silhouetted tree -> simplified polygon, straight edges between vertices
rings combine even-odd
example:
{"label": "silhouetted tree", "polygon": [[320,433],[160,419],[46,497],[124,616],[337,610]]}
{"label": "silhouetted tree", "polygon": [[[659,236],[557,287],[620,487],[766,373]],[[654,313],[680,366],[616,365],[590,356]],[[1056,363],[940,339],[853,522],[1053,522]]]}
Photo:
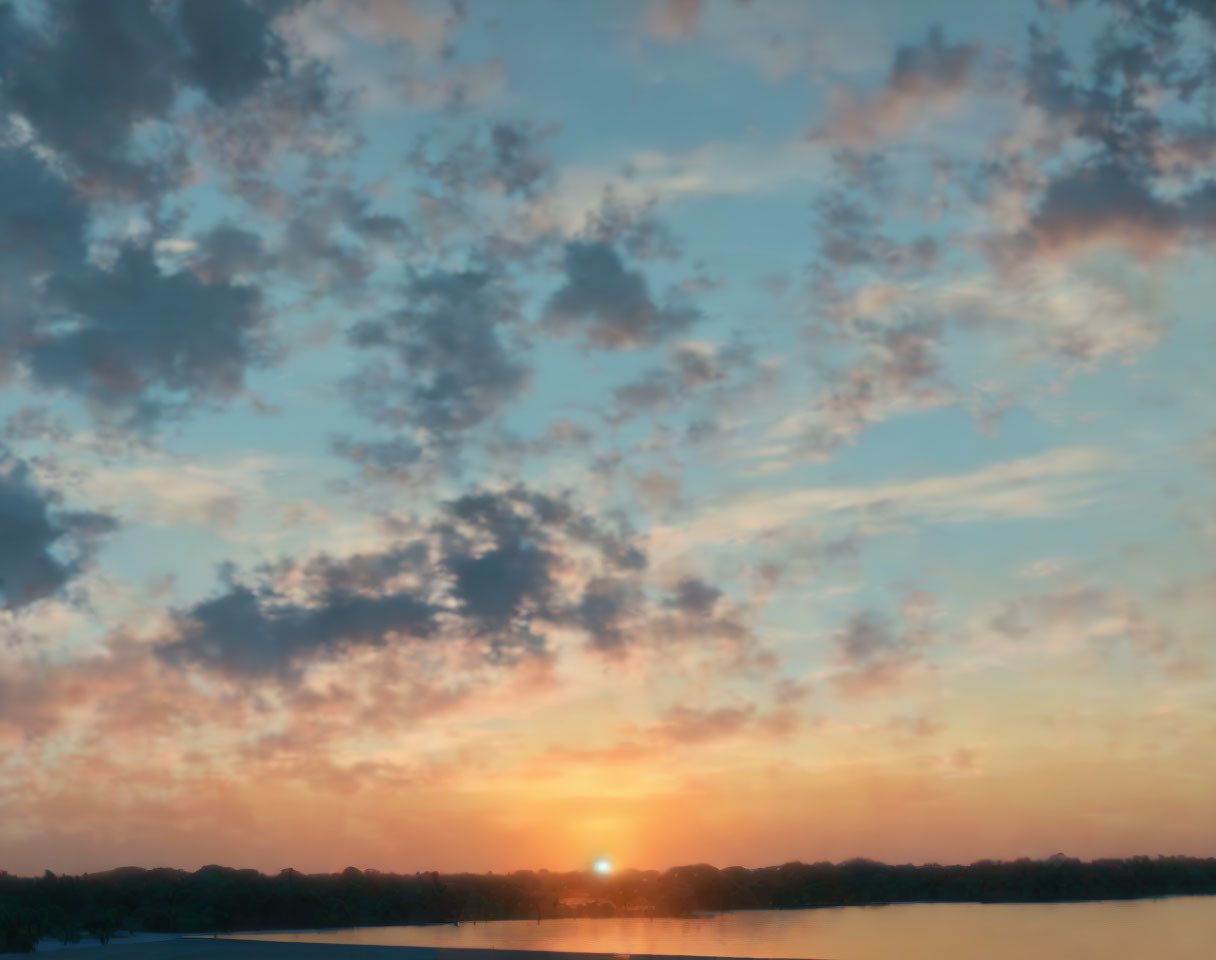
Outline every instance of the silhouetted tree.
{"label": "silhouetted tree", "polygon": [[1041,902],[1216,893],[1216,859],[1164,857],[1085,862],[1059,855],[1044,860],[982,861],[968,865],[889,865],[861,859],[840,863],[791,863],[756,869],[698,864],[657,871],[624,870],[606,878],[583,872],[521,871],[505,875],[391,874],[351,867],[338,874],[304,874],[287,868],[274,876],[211,865],[191,873],[179,870],[127,868],[83,876],[14,877],[0,872],[0,953],[32,949],[41,935],[69,940],[83,930],[106,941],[118,928],[170,932],[204,932],[558,917],[626,915],[686,915],[693,912],[759,908],[793,908],[905,902]]}

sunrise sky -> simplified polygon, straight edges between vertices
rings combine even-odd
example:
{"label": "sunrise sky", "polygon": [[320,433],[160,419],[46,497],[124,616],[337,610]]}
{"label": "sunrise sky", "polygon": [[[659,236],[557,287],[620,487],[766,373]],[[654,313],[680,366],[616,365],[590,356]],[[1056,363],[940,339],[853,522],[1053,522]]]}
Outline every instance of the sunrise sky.
{"label": "sunrise sky", "polygon": [[753,2],[744,1],[65,0],[0,4],[0,869],[81,872],[123,865],[489,870],[707,863],[744,866],[865,856],[892,862],[1216,852],[1216,376],[1216,10],[1204,0]]}

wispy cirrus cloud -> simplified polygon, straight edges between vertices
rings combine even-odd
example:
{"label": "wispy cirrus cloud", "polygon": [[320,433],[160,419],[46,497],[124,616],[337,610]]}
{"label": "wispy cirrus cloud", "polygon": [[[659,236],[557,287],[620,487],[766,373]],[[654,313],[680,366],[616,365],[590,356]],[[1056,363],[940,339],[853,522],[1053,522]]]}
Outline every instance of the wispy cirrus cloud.
{"label": "wispy cirrus cloud", "polygon": [[745,542],[778,529],[878,508],[886,517],[929,523],[972,522],[991,519],[1052,516],[1084,505],[1096,495],[1118,459],[1100,448],[1077,447],[1056,449],[1025,458],[992,464],[971,472],[928,477],[917,480],[846,487],[803,488],[770,495],[752,494],[710,505],[682,525],[657,527],[649,535],[655,551],[693,550],[701,546]]}

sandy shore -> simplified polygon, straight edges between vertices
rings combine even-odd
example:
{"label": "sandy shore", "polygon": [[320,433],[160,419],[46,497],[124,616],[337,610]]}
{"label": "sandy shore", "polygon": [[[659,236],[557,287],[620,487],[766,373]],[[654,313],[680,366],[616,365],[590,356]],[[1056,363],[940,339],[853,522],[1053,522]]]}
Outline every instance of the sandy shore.
{"label": "sandy shore", "polygon": [[[692,957],[527,951],[396,946],[357,945],[318,943],[292,943],[200,937],[183,937],[175,939],[138,943],[113,942],[103,947],[86,947],[54,952],[57,960],[194,960],[612,960],[616,957],[626,957],[630,960],[705,960]],[[39,955],[0,954],[0,958],[28,960]]]}

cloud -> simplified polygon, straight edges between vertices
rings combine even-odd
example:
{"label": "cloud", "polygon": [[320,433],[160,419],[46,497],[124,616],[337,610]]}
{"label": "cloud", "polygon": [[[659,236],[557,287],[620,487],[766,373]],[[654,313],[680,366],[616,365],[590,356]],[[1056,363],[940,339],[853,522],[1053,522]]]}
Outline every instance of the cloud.
{"label": "cloud", "polygon": [[702,13],[703,0],[650,0],[646,8],[642,22],[643,33],[653,39],[669,42],[677,42],[690,38],[695,32]]}
{"label": "cloud", "polygon": [[259,274],[269,266],[270,259],[260,235],[231,224],[223,223],[210,229],[195,241],[188,241],[185,252],[192,254],[190,266],[204,283],[231,283],[239,277]]}
{"label": "cloud", "polygon": [[778,708],[767,713],[761,712],[754,703],[717,707],[695,707],[678,704],[663,711],[656,722],[646,725],[628,724],[621,732],[628,737],[606,747],[582,747],[554,746],[545,751],[534,766],[545,775],[577,763],[605,767],[636,764],[660,758],[670,759],[682,756],[686,750],[741,738],[756,740],[786,737],[795,731],[800,721],[794,706],[805,696],[806,690],[787,682],[778,686]]}
{"label": "cloud", "polygon": [[[452,595],[457,608],[477,633],[493,638],[493,650],[527,649],[539,645],[532,627],[533,622],[578,622],[601,646],[614,631],[624,593],[605,590],[606,575],[636,572],[646,567],[646,556],[621,533],[604,530],[590,517],[576,510],[568,499],[556,498],[517,487],[505,492],[471,494],[452,502],[438,529],[442,545],[442,563],[453,579]],[[558,579],[559,569],[567,564],[570,550],[585,546],[593,551],[593,574],[577,602],[564,598]]]}
{"label": "cloud", "polygon": [[[372,254],[378,249],[391,249],[402,244],[411,232],[400,217],[371,212],[369,198],[349,187],[333,187],[305,200],[296,200],[285,222],[280,240],[266,260],[268,265],[277,267],[317,292],[365,294],[367,280],[373,269]],[[357,242],[344,241],[348,236]]]}
{"label": "cloud", "polygon": [[939,245],[933,237],[924,235],[905,243],[895,241],[879,233],[880,217],[868,211],[855,199],[844,191],[833,191],[822,196],[815,204],[818,217],[818,238],[821,256],[836,269],[866,265],[882,267],[892,273],[928,270],[937,265],[941,255]]}
{"label": "cloud", "polygon": [[1216,235],[1216,186],[1208,181],[1175,201],[1161,199],[1141,180],[1119,164],[1105,163],[1095,166],[1077,168],[1049,182],[1039,208],[1028,226],[1036,255],[1049,258],[1068,257],[1101,246],[1121,247],[1144,261],[1154,261],[1178,251],[1188,241],[1207,241]]}
{"label": "cloud", "polygon": [[459,140],[444,144],[433,133],[419,136],[408,155],[410,166],[426,177],[446,196],[461,201],[474,192],[510,197],[533,198],[551,186],[555,171],[551,159],[545,151],[546,142],[558,133],[558,127],[539,127],[528,122],[500,120],[472,126]]}
{"label": "cloud", "polygon": [[22,360],[31,318],[38,315],[44,280],[58,271],[78,271],[85,262],[87,247],[88,208],[69,184],[56,174],[28,147],[0,147],[0,180],[7,186],[0,195],[0,310],[6,318],[0,329],[0,379]]}
{"label": "cloud", "polygon": [[[601,223],[652,219],[659,207],[703,197],[777,194],[792,184],[820,181],[830,171],[830,153],[824,146],[801,139],[775,142],[760,140],[708,142],[686,151],[670,152],[654,149],[631,151],[608,165],[568,165],[558,168],[554,185],[528,209],[528,222],[534,235],[557,230],[567,236],[610,242],[622,241],[630,255],[643,258],[647,244],[619,237],[618,231],[602,232]],[[663,250],[669,243],[657,244]]]}
{"label": "cloud", "polygon": [[667,601],[667,606],[693,616],[704,617],[711,615],[722,595],[721,590],[696,577],[684,577],[678,581],[672,595]]}
{"label": "cloud", "polygon": [[604,243],[573,242],[566,245],[564,258],[565,284],[549,298],[544,313],[544,323],[558,333],[584,332],[590,344],[603,349],[628,349],[651,345],[685,331],[700,319],[700,313],[693,307],[675,303],[660,307],[652,298],[645,278],[641,272],[628,270],[615,250]]}
{"label": "cloud", "polygon": [[837,91],[831,115],[825,127],[813,135],[815,139],[825,139],[854,146],[864,146],[893,139],[904,133],[912,124],[927,115],[948,113],[953,110],[970,84],[979,52],[978,44],[949,44],[939,26],[931,28],[923,45],[903,45],[896,51],[884,89],[873,98],[860,99],[852,93]]}
{"label": "cloud", "polygon": [[77,268],[84,262],[86,251],[85,234],[90,212],[71,185],[53,172],[29,147],[7,147],[0,150],[0,175],[8,186],[0,200],[0,235],[3,239],[5,280],[14,283],[22,275],[44,276],[58,270]]}
{"label": "cloud", "polygon": [[840,695],[853,698],[895,693],[903,683],[910,672],[923,664],[923,650],[936,638],[923,627],[913,626],[897,634],[885,619],[869,610],[854,615],[835,635],[836,659],[842,670],[833,676],[833,683]]}
{"label": "cloud", "polygon": [[419,538],[397,542],[378,550],[338,558],[322,555],[303,561],[287,559],[260,569],[252,579],[240,579],[233,568],[223,569],[220,593],[174,613],[173,629],[156,643],[160,657],[178,667],[197,666],[232,677],[298,683],[309,667],[361,648],[426,641],[433,647],[465,649],[474,660],[504,667],[546,652],[547,627],[580,627],[594,646],[606,647],[612,627],[612,610],[595,598],[608,596],[602,585],[616,578],[630,579],[646,567],[646,557],[625,531],[600,522],[578,509],[568,497],[547,495],[521,486],[499,491],[477,491],[448,502]]}
{"label": "cloud", "polygon": [[659,724],[651,729],[652,734],[663,740],[680,745],[699,744],[728,737],[742,732],[754,717],[755,709],[752,704],[745,707],[725,707],[703,710],[681,706],[673,707],[664,714]]}
{"label": "cloud", "polygon": [[116,529],[115,519],[103,513],[65,511],[58,507],[58,494],[39,487],[28,464],[0,445],[0,595],[3,599],[3,608],[10,611],[20,610],[59,592],[87,568],[101,538]]}
{"label": "cloud", "polygon": [[294,41],[300,44],[313,56],[331,58],[345,51],[352,39],[383,45],[404,44],[433,56],[439,55],[463,20],[458,4],[419,2],[415,0],[312,0],[298,4],[286,19],[285,30]]}
{"label": "cloud", "polygon": [[490,274],[477,272],[438,272],[413,278],[405,290],[406,306],[382,320],[360,322],[351,329],[350,342],[356,348],[388,353],[393,360],[375,359],[347,384],[358,410],[374,422],[395,426],[410,425],[422,429],[440,444],[453,442],[456,436],[496,416],[527,387],[529,370],[511,354],[499,331],[516,321],[516,306],[511,296]]}
{"label": "cloud", "polygon": [[228,109],[290,75],[291,63],[261,6],[240,0],[187,0],[171,5],[135,0],[117,5],[68,0],[41,6],[38,18],[25,19],[9,4],[0,9],[0,59],[6,64],[7,78],[0,96],[0,104],[22,116],[40,143],[65,160],[86,186],[136,197],[150,197],[181,182],[188,165],[185,153],[173,144],[151,157],[137,147],[137,132],[147,124],[169,119],[182,88],[198,88],[215,107]]}
{"label": "cloud", "polygon": [[803,417],[801,444],[805,450],[817,456],[827,455],[854,441],[867,425],[884,420],[894,412],[936,407],[951,400],[951,392],[935,383],[939,373],[937,351],[943,334],[940,321],[916,319],[866,335],[865,352],[857,361],[841,370],[827,373],[827,386],[814,409]]}
{"label": "cloud", "polygon": [[[1181,5],[1103,3],[1108,15],[1085,61],[1071,57],[1058,40],[1059,31],[1032,26],[1022,82],[1015,91],[1029,110],[1023,120],[1030,134],[1012,139],[1016,165],[1044,186],[1041,194],[1023,188],[1025,228],[995,244],[1001,261],[1036,258],[1053,263],[1101,248],[1117,248],[1151,264],[1193,245],[1209,243],[1213,236],[1213,205],[1216,193],[1210,182],[1213,135],[1210,119],[1198,105],[1212,81],[1210,59],[1193,37],[1211,36],[1210,24],[1201,26]],[[1063,161],[1048,166],[1048,158]]]}
{"label": "cloud", "polygon": [[178,18],[187,48],[185,70],[216,104],[223,106],[237,102],[276,72],[286,69],[286,57],[279,37],[270,30],[270,25],[262,11],[242,0],[180,0]]}
{"label": "cloud", "polygon": [[[678,407],[695,399],[701,392],[714,387],[720,388],[733,378],[760,375],[754,349],[741,342],[714,347],[695,343],[679,344],[670,350],[666,364],[646,371],[613,391],[613,398],[616,409],[612,419],[620,421]],[[724,392],[720,389],[714,399],[725,400]],[[735,384],[744,390],[748,383]]]}
{"label": "cloud", "polygon": [[1045,592],[1016,597],[1004,603],[989,619],[987,627],[1006,643],[1023,644],[1050,650],[1066,650],[1080,643],[1090,643],[1099,654],[1113,653],[1115,641],[1126,641],[1138,656],[1158,659],[1165,669],[1180,658],[1180,636],[1165,623],[1145,611],[1143,604],[1126,591],[1108,588],[1094,582],[1073,582]]}
{"label": "cloud", "polygon": [[117,509],[125,519],[165,525],[192,524],[208,527],[233,525],[252,501],[266,496],[263,478],[273,461],[258,457],[247,457],[229,465],[192,463],[151,457],[143,463],[97,465],[82,469],[83,479],[78,485],[82,492]]}
{"label": "cloud", "polygon": [[331,72],[325,64],[307,60],[258,87],[241,101],[238,108],[207,101],[182,122],[211,161],[236,176],[235,186],[252,171],[265,171],[280,157],[304,157],[315,174],[324,169],[326,163],[348,155],[359,142],[348,126],[351,93],[333,89]]}
{"label": "cloud", "polygon": [[246,368],[262,360],[259,336],[263,322],[259,289],[246,285],[202,282],[190,271],[163,273],[150,249],[125,245],[110,269],[90,266],[75,274],[58,275],[50,281],[50,297],[68,311],[74,322],[35,332],[28,350],[28,364],[35,380],[42,387],[78,393],[88,400],[98,414],[127,426],[148,426],[168,412],[207,401],[229,399],[242,390]]}
{"label": "cloud", "polygon": [[832,390],[848,396],[849,378],[859,376],[863,386],[875,380],[884,390],[859,393],[876,415],[893,404],[930,405],[956,396],[959,390],[939,383],[931,375],[943,358],[939,347],[946,335],[947,323],[960,334],[983,334],[1021,362],[1046,360],[1070,366],[1137,359],[1160,342],[1168,330],[1167,308],[1155,277],[1040,258],[1011,265],[1005,272],[963,274],[940,283],[888,280],[865,285],[830,306],[834,319],[848,324],[866,350],[854,366],[834,375]]}
{"label": "cloud", "polygon": [[66,422],[52,413],[45,406],[29,405],[21,408],[7,418],[0,433],[0,439],[11,442],[49,441],[58,444],[67,443],[71,438],[71,432]]}
{"label": "cloud", "polygon": [[403,437],[396,437],[383,441],[359,441],[351,437],[343,435],[333,438],[332,448],[335,454],[357,464],[363,477],[368,480],[383,482],[424,482],[434,470],[435,463],[424,447]]}
{"label": "cloud", "polygon": [[179,52],[171,24],[145,0],[118,5],[73,1],[47,5],[45,28],[26,21],[9,5],[0,8],[0,60],[6,64],[7,79],[0,93],[0,104],[20,114],[36,133],[41,142],[72,162],[85,178],[130,189],[167,175],[153,165],[133,159],[128,147],[138,124],[164,116],[173,104],[180,67]]}
{"label": "cloud", "polygon": [[880,509],[888,516],[937,523],[1054,515],[1084,501],[1112,464],[1110,456],[1096,447],[1055,448],[1034,456],[993,464],[969,473],[950,474],[916,480],[847,487],[808,488],[772,495],[751,495],[734,500],[709,503],[685,525],[655,527],[650,536],[653,552],[694,550],[702,546],[750,540],[773,531],[828,518],[834,515]]}
{"label": "cloud", "polygon": [[588,582],[574,611],[574,617],[578,625],[589,637],[593,646],[602,650],[621,650],[630,640],[630,632],[645,615],[646,601],[639,584],[623,578],[610,576],[595,578]]}
{"label": "cloud", "polygon": [[1152,285],[1137,284],[1134,277],[1071,268],[1068,264],[1043,260],[1023,265],[1006,277],[978,275],[961,278],[938,290],[910,290],[899,294],[902,300],[951,317],[959,324],[1030,336],[1035,352],[1070,364],[1137,358],[1160,342],[1169,327]]}
{"label": "cloud", "polygon": [[392,589],[389,585],[396,576],[417,572],[419,551],[406,548],[373,558],[355,557],[343,563],[320,557],[305,574],[312,580],[305,600],[295,601],[271,584],[255,588],[238,581],[233,570],[226,571],[223,592],[176,614],[173,636],[158,643],[157,653],[172,665],[193,664],[238,678],[293,678],[312,659],[332,657],[353,647],[382,644],[395,637],[423,638],[435,631],[435,609],[411,588]]}

